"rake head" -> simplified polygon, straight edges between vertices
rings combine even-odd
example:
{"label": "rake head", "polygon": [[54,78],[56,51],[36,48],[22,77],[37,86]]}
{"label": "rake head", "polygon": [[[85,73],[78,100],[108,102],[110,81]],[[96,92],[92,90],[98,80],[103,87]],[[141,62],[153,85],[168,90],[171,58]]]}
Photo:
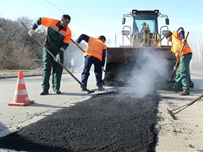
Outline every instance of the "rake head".
{"label": "rake head", "polygon": [[173,119],[176,120],[177,120],[177,118],[172,111],[170,111],[167,107],[168,112]]}

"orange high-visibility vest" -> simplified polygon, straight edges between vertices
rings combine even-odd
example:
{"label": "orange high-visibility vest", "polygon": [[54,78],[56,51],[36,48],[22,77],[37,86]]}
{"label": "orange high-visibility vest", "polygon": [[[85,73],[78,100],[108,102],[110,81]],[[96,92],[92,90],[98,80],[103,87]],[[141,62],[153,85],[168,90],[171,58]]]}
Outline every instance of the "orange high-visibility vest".
{"label": "orange high-visibility vest", "polygon": [[187,41],[182,51],[181,53],[181,50],[183,46],[182,39],[178,33],[178,30],[177,30],[173,32],[172,37],[172,44],[171,51],[175,54],[177,61],[180,57],[181,56],[182,56],[189,53],[192,53],[192,51]]}
{"label": "orange high-visibility vest", "polygon": [[64,29],[66,30],[63,30],[63,29],[59,31],[59,27],[55,25],[57,25],[60,21],[55,19],[45,17],[41,17],[41,24],[45,26],[50,28],[50,30],[57,31],[59,32],[61,36],[57,38],[57,37],[54,39],[59,40],[62,38],[63,38],[63,42],[66,43],[68,43],[69,45],[71,38],[71,31],[68,26]]}
{"label": "orange high-visibility vest", "polygon": [[85,54],[84,52],[84,56],[92,56],[98,58],[101,62],[102,60],[102,56],[103,50],[106,50],[107,48],[107,47],[100,39],[96,38],[90,37],[88,41],[88,45]]}

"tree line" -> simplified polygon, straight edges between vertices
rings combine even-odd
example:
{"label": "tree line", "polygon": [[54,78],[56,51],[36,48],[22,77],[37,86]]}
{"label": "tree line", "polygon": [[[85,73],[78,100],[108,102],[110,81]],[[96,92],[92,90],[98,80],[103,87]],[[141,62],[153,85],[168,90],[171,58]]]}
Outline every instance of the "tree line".
{"label": "tree line", "polygon": [[[8,19],[2,18],[0,18],[0,69],[32,69],[42,67],[42,47],[36,40],[29,36],[29,35],[25,27],[23,27],[21,23],[22,23],[29,29],[31,29],[34,22],[33,20],[25,17],[21,17],[14,21]],[[65,58],[64,65],[65,63],[68,67],[69,66],[71,58],[75,58],[75,64],[79,65],[83,63],[83,53],[75,47],[73,43],[70,43],[68,48],[65,54]],[[45,34],[46,34],[46,30],[43,26],[39,26],[41,27],[37,29],[35,33],[35,37],[38,39],[41,44],[44,44]],[[86,44],[82,43],[80,47],[85,48]],[[80,58],[80,60],[77,60],[76,58]]]}

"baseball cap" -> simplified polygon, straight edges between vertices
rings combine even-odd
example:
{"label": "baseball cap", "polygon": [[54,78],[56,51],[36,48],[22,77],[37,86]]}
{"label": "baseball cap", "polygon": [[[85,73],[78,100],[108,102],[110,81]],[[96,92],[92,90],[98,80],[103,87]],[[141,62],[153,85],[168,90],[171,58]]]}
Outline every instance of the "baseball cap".
{"label": "baseball cap", "polygon": [[168,31],[163,35],[167,38],[172,35],[172,32],[170,31]]}

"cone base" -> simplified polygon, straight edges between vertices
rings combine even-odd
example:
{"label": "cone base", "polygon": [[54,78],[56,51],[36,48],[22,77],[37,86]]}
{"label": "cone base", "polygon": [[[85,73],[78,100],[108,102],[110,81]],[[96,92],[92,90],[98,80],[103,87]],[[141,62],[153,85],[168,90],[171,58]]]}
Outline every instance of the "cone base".
{"label": "cone base", "polygon": [[13,102],[7,104],[10,106],[26,106],[34,103],[34,101],[32,100],[28,100],[30,101],[18,102]]}

